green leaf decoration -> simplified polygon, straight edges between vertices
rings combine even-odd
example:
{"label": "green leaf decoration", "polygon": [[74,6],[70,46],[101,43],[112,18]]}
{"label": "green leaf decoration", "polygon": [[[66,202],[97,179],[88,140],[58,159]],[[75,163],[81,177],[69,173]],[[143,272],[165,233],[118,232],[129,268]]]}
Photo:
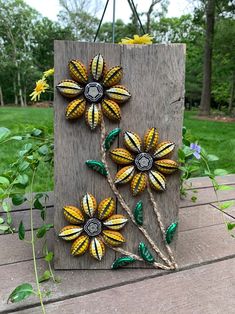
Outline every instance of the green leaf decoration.
{"label": "green leaf decoration", "polygon": [[86,163],[87,166],[92,169],[96,171],[104,176],[107,176],[107,172],[105,168],[105,166],[101,161],[93,160],[87,160]]}
{"label": "green leaf decoration", "polygon": [[18,235],[20,240],[24,240],[25,236],[25,228],[22,220],[21,220],[18,230]]}
{"label": "green leaf decoration", "polygon": [[111,266],[111,269],[117,269],[123,266],[125,266],[136,261],[133,257],[125,256],[124,257],[120,257],[115,260]]}
{"label": "green leaf decoration", "polygon": [[178,222],[175,222],[173,223],[167,228],[165,236],[166,241],[169,245],[172,242],[174,235],[178,226]]}
{"label": "green leaf decoration", "polygon": [[134,209],[134,216],[135,220],[138,225],[143,225],[143,202],[140,200],[136,205]]}
{"label": "green leaf decoration", "polygon": [[13,292],[10,295],[8,299],[8,303],[10,300],[10,302],[15,303],[23,300],[27,298],[33,293],[34,293],[32,285],[27,283],[24,283],[15,288]]}
{"label": "green leaf decoration", "polygon": [[120,128],[116,128],[111,131],[110,132],[107,136],[105,140],[104,145],[105,150],[108,150],[111,146],[121,131],[121,129]]}
{"label": "green leaf decoration", "polygon": [[45,236],[43,235],[47,234],[45,233],[55,226],[52,225],[54,224],[45,224],[38,229],[36,234],[37,238],[41,238]]}
{"label": "green leaf decoration", "polygon": [[152,255],[149,250],[145,244],[146,243],[140,242],[139,247],[138,247],[140,255],[145,261],[149,263],[153,263],[155,261]]}

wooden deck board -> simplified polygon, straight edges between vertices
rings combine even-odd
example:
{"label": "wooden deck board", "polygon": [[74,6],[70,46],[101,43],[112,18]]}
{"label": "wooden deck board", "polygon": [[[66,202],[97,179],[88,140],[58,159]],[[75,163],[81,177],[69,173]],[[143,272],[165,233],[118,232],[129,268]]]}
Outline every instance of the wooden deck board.
{"label": "wooden deck board", "polygon": [[[146,305],[149,313],[167,313],[173,311],[179,313],[220,313],[224,311],[231,314],[233,302],[229,301],[228,308],[224,309],[225,302],[222,302],[221,312],[217,312],[217,293],[224,293],[224,281],[228,276],[226,267],[230,268],[229,275],[232,276],[235,258],[235,243],[233,238],[228,235],[224,224],[223,215],[215,209],[215,201],[210,187],[198,190],[199,197],[197,202],[192,204],[189,199],[181,201],[179,238],[177,248],[178,260],[181,270],[186,269],[190,270],[171,273],[149,269],[128,269],[117,271],[104,270],[94,271],[56,271],[56,275],[60,276],[63,281],[59,284],[47,283],[43,284],[44,289],[49,288],[52,292],[50,299],[46,300],[48,313],[55,313],[60,306],[60,313],[77,313],[77,307],[81,306],[80,313],[89,313],[86,300],[92,292],[92,300],[108,297],[114,293],[121,295],[123,307],[118,313],[124,313],[126,302],[133,300],[129,305],[128,311],[134,310],[138,313],[144,313],[140,300]],[[17,304],[5,304],[9,293],[19,284],[23,282],[34,282],[31,247],[18,239],[16,234],[0,236],[0,276],[1,280],[0,295],[0,313],[11,313],[17,311],[21,313],[39,313],[41,308],[37,308],[38,298],[31,298],[24,302]],[[28,231],[29,213],[26,206],[22,209],[15,207],[13,212],[16,228],[18,222],[23,218]],[[47,265],[41,256],[42,243],[38,243],[37,252],[40,275]],[[223,200],[234,199],[234,191],[224,191],[219,194]],[[50,202],[48,212],[48,222],[52,222],[54,210]],[[224,276],[216,273],[217,265],[229,265],[224,268]],[[208,289],[207,283],[210,284],[209,277],[217,286],[216,290],[211,282],[210,293],[216,298],[207,296]],[[224,185],[229,182],[234,186],[235,176],[229,176],[227,183],[225,178],[221,179]],[[230,294],[230,301],[235,299],[231,297],[233,289],[229,281],[225,294]],[[99,301],[98,311],[106,313],[104,302]],[[55,232],[51,229],[49,245],[53,246]],[[40,223],[39,213],[36,209],[34,213],[37,227]],[[197,302],[197,298],[200,288],[206,295],[201,295],[200,302],[204,307]],[[235,205],[226,211],[235,215]],[[114,309],[108,301],[107,305],[110,313]],[[130,295],[131,290],[136,291],[137,295]],[[126,291],[126,298],[122,296],[122,291]],[[186,292],[187,298],[182,293],[182,288]],[[151,287],[158,286],[152,289],[155,295],[151,294]],[[158,302],[151,302],[151,298],[158,300]],[[138,296],[142,290],[142,298]],[[149,279],[154,277],[160,277],[157,279]],[[170,306],[167,301],[170,297]],[[29,237],[29,231],[25,235]],[[197,180],[193,181],[198,185]],[[196,297],[192,298],[195,292]],[[192,295],[188,292],[192,290]],[[117,308],[117,304],[112,305]],[[154,308],[158,310],[153,312]]]}

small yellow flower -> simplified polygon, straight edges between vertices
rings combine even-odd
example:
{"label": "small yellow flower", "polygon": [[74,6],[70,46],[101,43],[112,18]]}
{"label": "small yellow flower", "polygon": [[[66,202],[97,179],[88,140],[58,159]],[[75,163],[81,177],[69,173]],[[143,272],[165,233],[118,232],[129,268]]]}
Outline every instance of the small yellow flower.
{"label": "small yellow flower", "polygon": [[129,38],[127,37],[123,39],[122,38],[120,44],[152,44],[152,41],[153,37],[148,34],[144,34],[143,36],[135,35],[134,34],[134,38]]}
{"label": "small yellow flower", "polygon": [[46,77],[48,77],[54,75],[54,68],[50,68],[52,69],[47,69],[49,70],[45,71],[43,76]]}
{"label": "small yellow flower", "polygon": [[30,95],[32,101],[35,101],[40,99],[41,93],[44,93],[49,87],[49,86],[46,81],[45,79],[41,79],[36,82],[36,85],[33,92]]}

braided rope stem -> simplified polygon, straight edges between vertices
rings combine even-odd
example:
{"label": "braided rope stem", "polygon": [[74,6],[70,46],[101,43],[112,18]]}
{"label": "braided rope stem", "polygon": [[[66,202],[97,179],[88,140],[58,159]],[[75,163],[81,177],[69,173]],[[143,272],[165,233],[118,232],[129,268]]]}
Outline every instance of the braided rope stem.
{"label": "braided rope stem", "polygon": [[[118,252],[126,256],[128,256],[134,258],[134,259],[139,261],[141,262],[145,262],[141,257],[135,254],[125,250],[119,247],[117,247],[107,246],[113,250]],[[171,270],[175,268],[173,268],[160,263],[154,262],[155,263],[151,263],[151,264],[154,268],[166,270]]]}
{"label": "braided rope stem", "polygon": [[171,269],[175,269],[175,268],[171,261],[162,253],[158,247],[151,238],[150,236],[144,227],[138,225],[136,222],[131,210],[116,187],[111,176],[106,159],[106,152],[104,146],[104,144],[106,133],[104,121],[102,116],[101,118],[101,143],[100,141],[101,147],[101,159],[104,165],[107,172],[107,180],[109,184],[111,189],[118,200],[123,209],[124,209],[129,216],[132,221],[142,233],[151,246],[152,248],[159,256]]}
{"label": "braided rope stem", "polygon": [[147,190],[150,197],[150,200],[153,206],[153,209],[157,219],[161,232],[164,242],[165,242],[165,246],[167,250],[171,260],[176,270],[178,267],[178,266],[175,260],[174,255],[174,254],[171,248],[168,244],[165,239],[166,230],[163,224],[160,212],[158,208],[158,206],[155,199],[151,189],[150,186],[149,182],[147,182]]}

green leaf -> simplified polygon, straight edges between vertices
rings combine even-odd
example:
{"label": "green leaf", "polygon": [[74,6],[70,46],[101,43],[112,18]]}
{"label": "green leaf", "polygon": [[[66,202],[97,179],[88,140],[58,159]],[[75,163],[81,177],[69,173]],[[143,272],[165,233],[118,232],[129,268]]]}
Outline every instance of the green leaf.
{"label": "green leaf", "polygon": [[38,209],[43,210],[44,208],[44,207],[41,202],[40,199],[43,198],[44,194],[43,193],[39,193],[35,195],[34,206],[37,210]]}
{"label": "green leaf", "polygon": [[19,172],[24,172],[30,165],[30,163],[26,161],[23,161],[19,166],[18,168]]}
{"label": "green leaf", "polygon": [[143,225],[143,202],[140,200],[136,205],[134,209],[134,216],[135,220],[138,225]]}
{"label": "green leaf", "polygon": [[39,283],[47,281],[51,278],[51,274],[49,270],[46,270],[43,274],[43,275],[39,277]]}
{"label": "green leaf", "polygon": [[166,241],[169,245],[172,241],[178,226],[178,222],[175,222],[173,223],[167,228],[165,236]]}
{"label": "green leaf", "polygon": [[4,220],[1,216],[0,218],[0,224],[3,224],[4,222]]}
{"label": "green leaf", "polygon": [[34,129],[31,134],[33,136],[38,137],[42,135],[43,133],[44,132],[40,129]]}
{"label": "green leaf", "polygon": [[219,159],[219,157],[215,155],[209,154],[207,156],[207,160],[210,161],[218,161]]}
{"label": "green leaf", "polygon": [[230,231],[234,229],[235,227],[235,223],[232,223],[228,222],[227,225],[227,229]]}
{"label": "green leaf", "polygon": [[223,176],[228,174],[228,172],[224,169],[215,169],[214,171],[214,175],[217,176]]}
{"label": "green leaf", "polygon": [[24,283],[15,288],[13,292],[10,295],[7,302],[11,301],[9,302],[15,303],[23,300],[27,298],[34,293],[32,285],[28,283]]}
{"label": "green leaf", "polygon": [[9,204],[5,199],[2,204],[2,207],[5,212],[9,212],[11,209],[10,205]]}
{"label": "green leaf", "polygon": [[38,152],[39,154],[44,156],[48,154],[49,150],[48,146],[46,145],[42,145],[38,150]]}
{"label": "green leaf", "polygon": [[178,157],[181,162],[183,162],[184,161],[186,156],[184,152],[180,147],[178,150]]}
{"label": "green leaf", "polygon": [[4,127],[0,127],[0,142],[4,141],[11,133],[12,132],[8,129]]}
{"label": "green leaf", "polygon": [[22,220],[21,220],[18,230],[18,235],[20,240],[24,240],[25,236],[25,228]]}
{"label": "green leaf", "polygon": [[235,203],[235,201],[231,200],[232,201],[226,201],[220,204],[219,207],[221,210],[227,209],[228,208],[234,205]]}
{"label": "green leaf", "polygon": [[118,136],[121,131],[121,129],[120,128],[116,128],[111,131],[109,133],[106,137],[104,144],[105,151],[106,150],[108,150],[111,146],[115,140]]}
{"label": "green leaf", "polygon": [[44,225],[38,229],[36,234],[37,236],[37,238],[42,238],[46,233],[46,232],[52,228],[53,228],[53,224],[46,224]]}
{"label": "green leaf", "polygon": [[234,190],[234,187],[226,185],[218,185],[217,188],[217,190],[225,191],[230,190]]}
{"label": "green leaf", "polygon": [[85,162],[88,167],[96,171],[104,176],[107,176],[107,172],[105,168],[105,165],[100,161],[92,160],[88,160]]}
{"label": "green leaf", "polygon": [[194,204],[197,200],[197,197],[196,196],[192,196],[191,199],[191,200]]}
{"label": "green leaf", "polygon": [[115,260],[111,266],[111,269],[117,269],[123,266],[125,266],[136,261],[133,257],[125,256],[124,257],[120,257]]}
{"label": "green leaf", "polygon": [[0,231],[6,232],[5,231],[9,230],[10,227],[7,225],[0,225]]}
{"label": "green leaf", "polygon": [[44,261],[51,262],[52,261],[54,256],[53,252],[48,252],[44,259],[46,260]]}
{"label": "green leaf", "polygon": [[183,125],[182,131],[182,135],[185,136],[187,131],[187,128],[184,126]]}
{"label": "green leaf", "polygon": [[4,186],[5,187],[9,186],[10,182],[9,181],[6,177],[0,176],[0,184]]}
{"label": "green leaf", "polygon": [[154,261],[154,259],[152,255],[149,250],[145,244],[146,243],[140,242],[139,244],[139,248],[138,246],[140,256],[146,261],[150,263],[153,263]]}
{"label": "green leaf", "polygon": [[12,203],[17,206],[18,206],[25,202],[27,199],[24,194],[16,194],[12,196]]}
{"label": "green leaf", "polygon": [[16,182],[14,182],[18,185],[20,185],[20,187],[26,187],[28,185],[29,179],[28,175],[24,174],[20,175],[18,175],[16,179]]}
{"label": "green leaf", "polygon": [[16,140],[19,141],[23,139],[23,137],[21,136],[12,136],[11,138],[12,140]]}

